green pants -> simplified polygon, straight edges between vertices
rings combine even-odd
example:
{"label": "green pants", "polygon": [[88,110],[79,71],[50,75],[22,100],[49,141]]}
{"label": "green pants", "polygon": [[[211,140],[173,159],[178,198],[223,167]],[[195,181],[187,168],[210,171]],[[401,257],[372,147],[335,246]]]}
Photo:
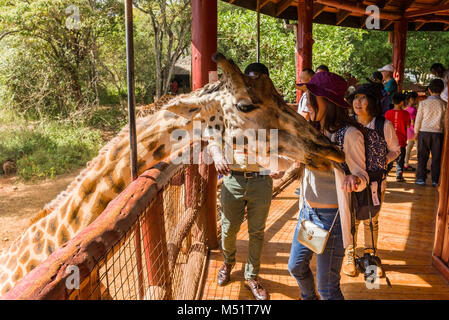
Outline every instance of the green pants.
{"label": "green pants", "polygon": [[236,244],[236,240],[237,234],[244,219],[245,206],[247,210],[247,218],[249,238],[248,247],[248,253],[244,275],[246,280],[254,278],[258,275],[260,267],[260,258],[263,245],[265,225],[271,203],[273,182],[269,176],[260,176],[253,178],[245,178],[239,175],[228,175],[223,178],[221,197],[222,246],[225,263],[231,264],[235,264]]}

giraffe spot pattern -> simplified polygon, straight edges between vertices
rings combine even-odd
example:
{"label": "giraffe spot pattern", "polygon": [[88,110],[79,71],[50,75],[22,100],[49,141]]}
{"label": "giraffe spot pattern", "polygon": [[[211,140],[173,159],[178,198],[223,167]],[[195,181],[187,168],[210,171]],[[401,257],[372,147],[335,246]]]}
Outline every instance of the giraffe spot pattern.
{"label": "giraffe spot pattern", "polygon": [[63,226],[59,229],[58,240],[59,245],[61,245],[65,243],[69,240],[69,234],[65,226]]}
{"label": "giraffe spot pattern", "polygon": [[163,159],[165,154],[164,153],[165,144],[163,144],[157,148],[154,152],[153,154],[153,158],[158,161],[162,159]]}
{"label": "giraffe spot pattern", "polygon": [[54,243],[52,241],[48,240],[47,241],[46,249],[48,254],[49,255],[54,251],[55,247]]}
{"label": "giraffe spot pattern", "polygon": [[57,223],[56,218],[53,218],[53,219],[49,221],[49,225],[48,229],[49,235],[55,235],[57,227]]}
{"label": "giraffe spot pattern", "polygon": [[27,273],[28,273],[34,269],[39,263],[37,260],[33,259],[34,260],[31,260],[28,264],[26,268],[27,269]]}
{"label": "giraffe spot pattern", "polygon": [[25,253],[21,256],[20,260],[19,260],[21,264],[25,264],[28,260],[30,258],[30,254],[29,251],[25,251]]}

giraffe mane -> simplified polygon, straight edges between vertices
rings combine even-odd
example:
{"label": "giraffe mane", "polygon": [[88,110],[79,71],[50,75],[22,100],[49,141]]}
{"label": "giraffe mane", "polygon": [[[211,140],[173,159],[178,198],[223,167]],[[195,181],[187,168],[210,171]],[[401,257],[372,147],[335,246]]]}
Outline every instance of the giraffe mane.
{"label": "giraffe mane", "polygon": [[124,138],[129,135],[129,127],[125,126],[119,133],[104,146],[100,150],[97,156],[91,160],[86,163],[86,166],[78,175],[68,186],[65,190],[59,193],[56,198],[44,206],[44,208],[37,213],[37,214],[30,218],[29,226],[30,226],[39,221],[53,212],[66,198],[70,196],[72,191],[78,187],[80,183],[83,179],[89,172],[111,148]]}
{"label": "giraffe mane", "polygon": [[[119,133],[104,146],[100,150],[96,157],[86,163],[86,166],[72,182],[68,186],[65,190],[61,192],[41,210],[31,218],[28,226],[32,225],[49,215],[63,203],[66,198],[70,196],[73,190],[77,188],[82,180],[89,172],[112,147],[125,138],[129,136],[129,127],[125,126]],[[143,122],[145,118],[150,116],[159,111],[172,100],[194,94],[198,94],[199,97],[216,91],[224,84],[220,81],[208,84],[199,90],[186,94],[176,96],[172,95],[165,95],[151,104],[143,107],[138,114],[138,119],[136,120],[136,124]]]}

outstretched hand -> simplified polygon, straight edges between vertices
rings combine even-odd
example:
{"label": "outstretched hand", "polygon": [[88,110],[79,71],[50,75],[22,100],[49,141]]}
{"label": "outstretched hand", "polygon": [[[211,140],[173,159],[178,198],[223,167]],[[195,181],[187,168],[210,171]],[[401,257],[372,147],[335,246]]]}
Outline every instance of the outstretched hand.
{"label": "outstretched hand", "polygon": [[231,172],[230,171],[229,162],[226,160],[221,151],[221,149],[216,146],[214,146],[209,149],[209,152],[214,162],[215,167],[218,173],[218,174],[227,175]]}
{"label": "outstretched hand", "polygon": [[342,188],[345,192],[349,192],[356,191],[361,182],[360,178],[354,175],[346,175],[344,179],[342,184]]}
{"label": "outstretched hand", "polygon": [[274,171],[270,173],[270,177],[273,179],[279,179],[283,177],[285,173],[285,171]]}

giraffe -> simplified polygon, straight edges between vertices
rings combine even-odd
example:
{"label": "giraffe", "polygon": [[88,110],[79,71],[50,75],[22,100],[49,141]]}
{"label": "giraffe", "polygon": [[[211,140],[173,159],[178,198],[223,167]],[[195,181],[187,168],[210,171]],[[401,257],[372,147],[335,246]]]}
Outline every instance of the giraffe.
{"label": "giraffe", "polygon": [[[326,170],[330,168],[333,162],[340,163],[344,161],[344,154],[304,119],[286,104],[275,88],[269,77],[265,75],[245,76],[234,62],[217,53],[212,58],[223,72],[220,80],[190,93],[176,96],[167,103],[156,113],[137,119],[136,125],[139,174],[177,152],[192,142],[190,141],[175,145],[170,133],[181,129],[189,131],[193,129],[194,120],[200,121],[202,130],[214,128],[225,135],[240,135],[243,128],[264,129],[278,129],[278,154],[291,160],[301,162],[318,169]],[[91,160],[72,183],[32,219],[26,231],[16,239],[8,249],[0,253],[0,296],[6,293],[22,278],[58,248],[98,217],[110,201],[115,197],[131,182],[129,148],[129,129],[124,127],[119,134],[102,148],[97,156]]]}

